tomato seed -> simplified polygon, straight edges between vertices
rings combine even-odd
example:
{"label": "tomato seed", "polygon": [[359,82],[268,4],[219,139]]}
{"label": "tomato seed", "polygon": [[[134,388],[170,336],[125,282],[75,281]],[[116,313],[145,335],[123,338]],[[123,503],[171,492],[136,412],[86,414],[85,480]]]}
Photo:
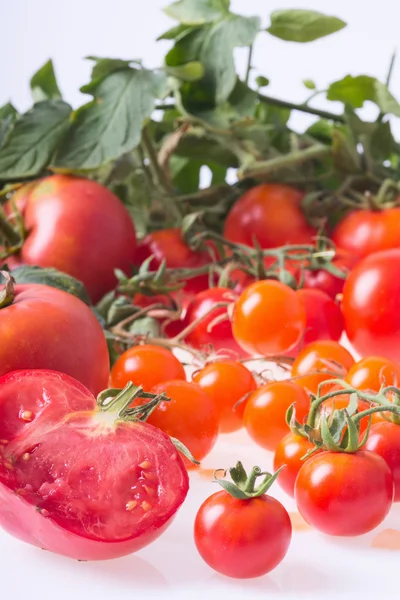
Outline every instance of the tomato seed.
{"label": "tomato seed", "polygon": [[25,462],[26,461],[30,459],[30,455],[29,452],[25,452],[22,456],[22,458]]}
{"label": "tomato seed", "polygon": [[151,510],[152,506],[149,502],[145,501],[144,500],[141,504],[141,506],[144,512],[149,512],[147,511]]}
{"label": "tomato seed", "polygon": [[151,466],[151,462],[150,461],[146,459],[147,460],[144,460],[141,464],[140,462],[139,467],[144,468],[142,469],[147,469]]}
{"label": "tomato seed", "polygon": [[9,462],[5,462],[4,465],[6,469],[11,470],[13,469],[13,465]]}
{"label": "tomato seed", "polygon": [[143,485],[143,487],[148,494],[148,495],[153,496],[154,496],[156,492],[155,489],[149,486],[145,485]]}
{"label": "tomato seed", "polygon": [[126,503],[126,510],[131,511],[137,506],[137,502],[132,500]]}
{"label": "tomato seed", "polygon": [[157,481],[158,477],[156,473],[152,472],[143,472],[143,477],[151,481]]}
{"label": "tomato seed", "polygon": [[22,409],[19,414],[20,419],[25,421],[30,422],[33,420],[33,412],[28,410],[24,410]]}

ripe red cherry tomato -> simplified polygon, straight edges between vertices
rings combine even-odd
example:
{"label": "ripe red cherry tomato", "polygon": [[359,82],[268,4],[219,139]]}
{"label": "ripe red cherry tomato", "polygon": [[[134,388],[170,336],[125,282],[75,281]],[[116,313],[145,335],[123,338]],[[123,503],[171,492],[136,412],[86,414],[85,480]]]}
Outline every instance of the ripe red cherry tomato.
{"label": "ripe red cherry tomato", "polygon": [[[12,197],[22,214],[27,235],[18,259],[23,263],[45,267],[52,267],[69,274],[83,282],[93,302],[99,301],[105,293],[113,289],[117,282],[113,271],[118,268],[129,275],[132,270],[136,249],[136,237],[133,222],[125,206],[111,191],[92,180],[64,175],[54,175],[24,186]],[[11,204],[7,207],[8,213],[13,211]]]}
{"label": "ripe red cherry tomato", "polygon": [[38,284],[15,285],[14,298],[10,304],[0,308],[0,376],[17,369],[53,369],[69,374],[82,383],[92,392],[97,394],[108,385],[109,371],[109,359],[106,340],[100,325],[89,307],[73,295],[55,288]]}
{"label": "ripe red cherry tomato", "polygon": [[[180,440],[190,451],[196,460],[201,461],[213,448],[217,440],[219,429],[219,416],[213,401],[200,386],[194,383],[179,380],[163,382],[154,387],[152,392],[158,394],[164,393],[171,401],[161,403],[148,417],[147,422],[161,429],[171,436]],[[184,457],[184,461],[187,467],[194,467],[192,463]]]}
{"label": "ripe red cherry tomato", "polygon": [[337,536],[355,536],[369,532],[381,523],[391,508],[393,496],[393,477],[389,467],[381,457],[374,453],[366,451],[359,451],[353,454],[326,452],[317,454],[306,461],[299,471],[295,484],[295,499],[300,513],[307,523],[324,533]]}
{"label": "ripe red cherry tomato", "polygon": [[0,524],[8,533],[35,546],[79,560],[102,560],[122,556],[140,549],[158,537],[167,526],[184,500],[188,490],[188,478],[186,469],[172,442],[164,432],[144,422],[128,420],[123,408],[132,400],[132,391],[126,390],[110,404],[107,411],[99,408],[93,395],[83,386],[68,376],[57,372],[37,370],[15,372],[0,378]]}
{"label": "ripe red cherry tomato", "polygon": [[[296,378],[297,383],[315,395],[318,390],[318,385],[322,382],[333,378],[336,376],[325,373],[314,373],[317,371],[330,371],[334,372],[338,369],[338,377],[342,377],[355,362],[350,352],[337,342],[332,340],[318,340],[305,347],[299,354],[295,360],[292,367],[292,376]],[[340,373],[341,368],[344,372]]]}
{"label": "ripe red cherry tomato", "polygon": [[286,411],[295,402],[296,420],[301,423],[308,414],[310,403],[309,397],[303,388],[293,382],[284,380],[268,383],[252,393],[247,402],[244,413],[244,425],[251,438],[262,447],[268,450],[274,450],[279,442],[288,432],[288,426],[286,422]]}
{"label": "ripe red cherry tomato", "polygon": [[400,501],[400,426],[392,422],[382,421],[378,423],[375,423],[371,426],[369,436],[365,446],[365,449],[375,453],[382,457],[388,465],[392,472],[394,483],[394,501]]}
{"label": "ripe red cherry tomato", "polygon": [[151,391],[151,388],[160,383],[173,379],[186,379],[185,371],[181,363],[168,349],[159,346],[148,344],[136,346],[129,349],[120,356],[112,367],[111,374],[111,386],[123,388],[130,380],[136,385],[142,387],[145,392]]}
{"label": "ripe red cherry tomato", "polygon": [[278,442],[275,450],[273,467],[275,471],[285,465],[280,474],[277,481],[285,492],[292,497],[294,497],[294,488],[296,479],[299,471],[304,464],[304,460],[301,460],[309,450],[313,449],[313,445],[308,439],[290,432]]}
{"label": "ripe red cherry tomato", "polygon": [[361,259],[373,253],[384,250],[394,248],[399,248],[400,230],[400,208],[395,208],[380,210],[360,210],[354,211],[345,216],[336,227],[332,234],[332,238],[335,244],[339,249],[343,249],[359,259]]}
{"label": "ripe red cherry tomato", "polygon": [[[303,272],[303,285],[305,289],[318,289],[326,293],[334,300],[336,299],[337,295],[342,293],[345,281],[345,279],[340,278],[324,269],[312,270],[305,268]],[[334,266],[348,275],[358,261],[355,256],[339,251],[337,257],[334,258],[332,262]]]}
{"label": "ripe red cherry tomato", "polygon": [[236,403],[243,399],[251,392],[256,389],[257,385],[252,374],[245,366],[238,362],[231,360],[222,360],[207,365],[202,369],[193,375],[193,381],[199,385],[208,395],[212,400],[219,414],[220,430],[223,434],[235,431],[243,427],[243,415],[245,407],[245,402],[235,407]]}
{"label": "ripe red cherry tomato", "polygon": [[372,254],[360,262],[353,270],[349,276],[344,287],[343,294],[342,309],[345,322],[345,329],[350,342],[361,356],[380,355],[400,363],[400,346],[399,342],[400,330],[400,249],[392,249]]}
{"label": "ripe red cherry tomato", "polygon": [[398,387],[400,384],[400,365],[389,359],[377,356],[370,356],[362,359],[351,367],[346,376],[346,381],[355,388],[362,390],[369,390],[378,392],[382,386],[393,386]]}
{"label": "ripe red cherry tomato", "polygon": [[308,224],[301,210],[301,202],[305,194],[292,187],[276,184],[263,184],[253,188],[247,192],[236,202],[225,221],[224,236],[231,241],[252,246],[256,239],[262,248],[272,248],[289,244],[312,244],[312,239],[316,234],[316,230]]}
{"label": "ripe red cherry tomato", "polygon": [[241,347],[250,354],[270,356],[287,352],[297,344],[304,332],[306,319],[303,303],[295,291],[280,282],[272,280],[263,280],[254,283],[245,289],[235,304],[232,320],[232,329],[234,337]]}

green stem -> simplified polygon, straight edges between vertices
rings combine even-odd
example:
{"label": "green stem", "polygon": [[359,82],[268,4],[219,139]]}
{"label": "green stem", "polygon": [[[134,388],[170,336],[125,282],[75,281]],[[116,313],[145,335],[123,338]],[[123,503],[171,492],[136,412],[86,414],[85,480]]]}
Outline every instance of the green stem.
{"label": "green stem", "polygon": [[290,102],[271,97],[258,92],[257,94],[260,101],[269,104],[280,107],[298,111],[303,112],[338,122],[345,123],[345,119],[342,115],[338,115],[330,112],[314,108],[304,104],[297,104]]}
{"label": "green stem", "polygon": [[320,144],[282,156],[265,161],[257,162],[244,169],[238,173],[238,178],[251,177],[261,177],[282,169],[313,159],[325,156],[331,153],[331,148]]}
{"label": "green stem", "polygon": [[18,246],[22,242],[20,235],[17,233],[9,222],[2,208],[0,206],[0,236],[11,246]]}
{"label": "green stem", "polygon": [[251,65],[254,47],[252,43],[249,47],[248,59],[246,71],[245,80],[246,85],[248,84],[251,70],[252,68],[252,63]]}
{"label": "green stem", "polygon": [[[396,49],[392,54],[387,75],[386,78],[386,85],[388,89],[390,84],[390,83],[394,66],[396,58]],[[381,111],[378,116],[377,118],[377,122],[380,123],[385,115],[385,113]]]}
{"label": "green stem", "polygon": [[14,279],[8,271],[2,270],[1,269],[0,273],[5,280],[4,288],[0,291],[0,309],[8,306],[12,304],[14,300],[15,295],[14,284]]}

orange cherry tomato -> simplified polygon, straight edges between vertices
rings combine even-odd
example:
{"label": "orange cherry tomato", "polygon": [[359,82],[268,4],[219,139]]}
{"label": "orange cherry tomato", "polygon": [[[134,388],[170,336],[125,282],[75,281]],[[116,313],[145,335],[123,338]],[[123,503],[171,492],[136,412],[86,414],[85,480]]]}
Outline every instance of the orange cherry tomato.
{"label": "orange cherry tomato", "polygon": [[282,489],[290,496],[294,498],[294,488],[297,475],[304,462],[303,458],[309,450],[313,449],[313,445],[308,439],[290,432],[281,439],[276,447],[273,465],[274,472],[284,465],[286,467],[282,469],[277,480]]}
{"label": "orange cherry tomato", "polygon": [[355,388],[362,390],[370,390],[377,393],[382,386],[394,386],[398,387],[400,384],[400,365],[387,358],[376,356],[369,356],[362,359],[351,367],[346,377],[346,381]]}

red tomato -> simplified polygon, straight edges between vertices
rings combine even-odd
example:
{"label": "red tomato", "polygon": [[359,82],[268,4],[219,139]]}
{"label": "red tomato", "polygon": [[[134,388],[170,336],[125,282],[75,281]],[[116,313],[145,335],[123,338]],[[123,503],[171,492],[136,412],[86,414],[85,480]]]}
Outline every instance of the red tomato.
{"label": "red tomato", "polygon": [[253,188],[244,194],[234,205],[225,222],[224,237],[231,241],[252,246],[256,239],[262,248],[272,248],[292,244],[310,244],[317,231],[308,224],[301,210],[301,202],[305,194],[294,188],[278,184],[263,184]]}
{"label": "red tomato", "polygon": [[235,406],[238,401],[245,398],[248,394],[258,387],[251,372],[242,364],[231,360],[222,360],[208,365],[193,375],[193,381],[197,383],[208,395],[212,399],[219,414],[220,430],[223,434],[235,431],[241,428],[243,424],[242,416],[245,408],[245,402],[243,402],[243,407],[239,405],[237,411]]}
{"label": "red tomato", "polygon": [[375,356],[370,356],[362,359],[351,367],[346,376],[346,381],[355,388],[362,390],[369,390],[374,392],[378,392],[382,386],[393,386],[398,387],[400,384],[400,365],[387,358]]}
{"label": "red tomato", "polygon": [[251,438],[262,447],[268,450],[274,450],[279,442],[288,432],[288,426],[286,422],[286,411],[295,402],[296,420],[302,423],[309,411],[310,402],[308,394],[300,386],[293,382],[284,380],[268,383],[252,393],[247,402],[244,413],[244,425]]}
{"label": "red tomato", "polygon": [[286,493],[294,498],[294,489],[295,483],[298,473],[304,462],[303,458],[309,450],[313,449],[313,445],[308,439],[289,431],[278,443],[275,450],[273,468],[276,472],[280,467],[285,466],[280,473],[277,480],[279,484]]}
{"label": "red tomato", "polygon": [[394,501],[400,501],[400,430],[399,425],[388,421],[383,421],[375,423],[371,426],[369,436],[364,448],[382,457],[388,465],[392,472],[394,483]]}
{"label": "red tomato", "polygon": [[345,216],[332,232],[332,239],[337,247],[344,250],[361,259],[373,253],[383,250],[400,247],[400,208],[395,208],[380,210],[360,210],[354,211]]}
{"label": "red tomato", "polygon": [[[196,460],[200,461],[211,451],[217,440],[219,429],[219,416],[213,401],[200,386],[194,383],[178,380],[165,382],[154,387],[152,392],[158,394],[165,393],[170,400],[169,402],[162,402],[150,415],[146,421],[161,429],[171,436],[180,440],[190,451]],[[184,458],[185,463],[187,467],[193,467],[193,463]]]}
{"label": "red tomato", "polygon": [[[97,407],[95,398],[85,387],[66,375],[50,371],[17,371],[0,379],[0,524],[11,535],[41,548],[80,560],[102,560],[122,556],[138,550],[158,537],[167,526],[187,495],[188,477],[183,463],[169,437],[160,430],[144,422],[127,420],[120,414],[118,402],[105,411]],[[122,409],[133,395],[125,391],[119,401]]]}
{"label": "red tomato", "polygon": [[338,371],[337,377],[343,377],[343,373],[339,372],[341,367],[345,374],[355,362],[350,352],[337,342],[332,340],[318,340],[305,347],[299,354],[293,364],[292,369],[292,376],[296,378],[297,383],[315,395],[318,390],[318,385],[322,382],[333,378],[336,376],[325,373],[314,373],[318,371]]}
{"label": "red tomato", "polygon": [[119,357],[113,366],[111,372],[111,386],[123,388],[130,380],[136,385],[142,387],[145,392],[150,391],[153,386],[171,379],[186,379],[185,371],[179,360],[167,349],[160,346],[145,344],[130,348]]}
{"label": "red tomato", "polygon": [[306,461],[299,471],[295,484],[295,499],[300,513],[307,523],[326,534],[338,536],[355,536],[369,532],[381,523],[391,508],[393,497],[393,476],[386,462],[379,455],[366,451],[359,451],[353,454],[326,452],[317,454]]}
{"label": "red tomato", "polygon": [[[303,272],[303,285],[305,289],[318,289],[326,293],[334,300],[336,299],[337,295],[341,294],[345,283],[345,279],[337,277],[324,269],[314,270],[310,270],[306,268]],[[342,271],[348,274],[358,261],[354,256],[340,252],[333,260],[332,264]]]}
{"label": "red tomato", "polygon": [[14,301],[9,305],[0,308],[0,376],[17,369],[52,369],[67,373],[85,385],[92,392],[96,394],[107,386],[109,375],[109,359],[107,345],[102,329],[90,308],[73,295],[55,288],[38,284],[15,285]]}
{"label": "red tomato", "polygon": [[306,319],[304,306],[296,292],[284,284],[271,280],[264,280],[253,283],[243,292],[235,304],[232,320],[232,329],[234,337],[241,347],[250,354],[263,355],[268,356],[285,353],[298,343],[304,331]]}
{"label": "red tomato", "polygon": [[[186,343],[196,348],[206,350],[211,347],[215,351],[221,351],[225,350],[232,351],[238,356],[242,356],[244,353],[234,339],[232,333],[232,326],[228,317],[220,323],[212,325],[213,321],[223,315],[228,315],[228,311],[226,307],[221,307],[214,310],[199,323],[185,338]],[[199,293],[191,302],[188,307],[183,323],[184,328],[203,316],[217,303],[228,303],[232,301],[232,290],[217,287],[209,289]]]}
{"label": "red tomato", "polygon": [[235,499],[223,490],[210,495],[201,506],[195,519],[194,534],[197,549],[206,563],[217,572],[236,578],[250,578],[262,576],[276,567],[286,555],[291,539],[292,528],[289,516],[285,508],[273,497],[266,495],[244,500]]}
{"label": "red tomato", "polygon": [[359,263],[351,273],[346,282],[343,293],[342,309],[345,322],[345,329],[349,340],[355,349],[361,356],[380,355],[400,363],[400,249],[392,249],[370,255]]}
{"label": "red tomato", "polygon": [[[113,271],[118,268],[129,275],[132,269],[136,248],[136,239],[134,226],[127,210],[120,200],[109,190],[92,180],[64,175],[54,175],[22,187],[12,198],[22,214],[27,235],[19,256],[22,263],[44,267],[54,267],[74,277],[83,282],[94,304],[100,300],[105,293],[113,289],[117,282]],[[7,210],[12,213],[11,202]]]}
{"label": "red tomato", "polygon": [[317,340],[332,340],[339,341],[343,332],[344,324],[342,314],[339,306],[325,293],[316,289],[300,289],[296,293],[300,297],[304,307],[306,315],[306,323],[304,335],[302,339],[296,347],[290,351],[289,355],[295,357],[303,347]]}

